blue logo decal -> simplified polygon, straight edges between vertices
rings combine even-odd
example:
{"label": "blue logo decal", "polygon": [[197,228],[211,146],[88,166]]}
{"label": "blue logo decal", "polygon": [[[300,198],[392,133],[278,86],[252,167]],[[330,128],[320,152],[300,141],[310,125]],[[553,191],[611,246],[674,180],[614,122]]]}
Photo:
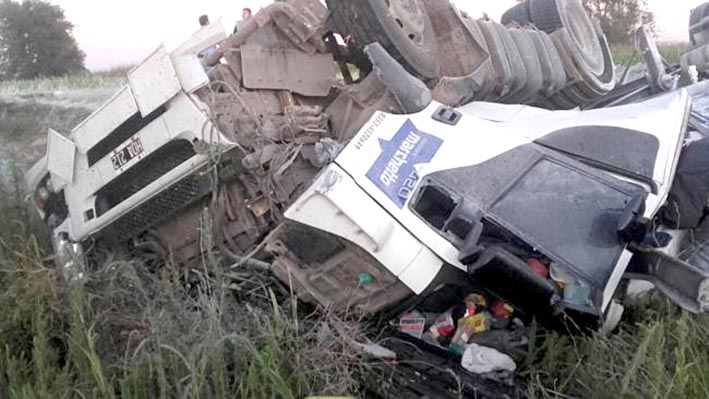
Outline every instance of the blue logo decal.
{"label": "blue logo decal", "polygon": [[394,202],[399,208],[403,208],[420,179],[414,165],[430,163],[444,142],[439,138],[421,131],[417,129],[410,119],[408,120],[390,141],[379,140],[382,148],[382,153],[366,176]]}

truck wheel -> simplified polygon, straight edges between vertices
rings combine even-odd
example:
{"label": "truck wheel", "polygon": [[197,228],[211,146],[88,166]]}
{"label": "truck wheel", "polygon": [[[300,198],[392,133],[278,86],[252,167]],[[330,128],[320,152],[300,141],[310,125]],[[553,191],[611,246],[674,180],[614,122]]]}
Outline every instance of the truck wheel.
{"label": "truck wheel", "polygon": [[709,3],[705,3],[693,9],[690,14],[690,29],[695,25],[699,24],[705,17],[709,16]]}
{"label": "truck wheel", "polygon": [[327,5],[332,14],[331,22],[335,31],[343,36],[351,36],[358,45],[364,46],[377,41],[399,62],[412,74],[423,80],[438,79],[440,72],[437,43],[432,23],[421,0],[360,0],[356,1],[342,0],[327,0]]}
{"label": "truck wheel", "polygon": [[550,33],[564,26],[561,17],[559,8],[556,0],[529,0],[529,11],[531,20],[537,28],[548,33]]}
{"label": "truck wheel", "polygon": [[561,28],[565,28],[572,40],[573,49],[593,73],[599,75],[603,74],[604,63],[601,45],[593,22],[585,9],[579,0],[529,0],[531,20],[537,28],[548,33],[556,31]]}
{"label": "truck wheel", "polygon": [[500,20],[503,25],[508,25],[516,22],[521,25],[527,24],[531,22],[531,18],[529,6],[529,1],[524,1],[519,3],[505,12]]}
{"label": "truck wheel", "polygon": [[690,14],[689,33],[691,45],[695,47],[706,44],[699,35],[703,30],[706,30],[706,25],[703,26],[702,22],[705,18],[709,16],[709,3],[705,3],[693,9]]}

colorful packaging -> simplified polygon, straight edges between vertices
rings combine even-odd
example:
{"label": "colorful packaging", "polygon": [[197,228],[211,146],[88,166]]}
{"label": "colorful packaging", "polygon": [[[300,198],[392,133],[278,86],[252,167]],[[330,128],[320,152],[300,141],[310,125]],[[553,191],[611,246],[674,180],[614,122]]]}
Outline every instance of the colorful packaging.
{"label": "colorful packaging", "polygon": [[473,293],[473,294],[468,295],[465,300],[466,305],[467,304],[472,304],[479,308],[483,308],[481,309],[487,308],[488,304],[486,297],[480,294]]}
{"label": "colorful packaging", "polygon": [[458,327],[451,343],[451,351],[456,353],[462,349],[463,351],[468,343],[469,343],[473,335],[489,331],[491,326],[491,314],[484,312],[473,316],[464,318],[458,321]]}
{"label": "colorful packaging", "polygon": [[449,338],[454,335],[456,330],[456,326],[452,316],[452,314],[449,310],[448,312],[444,313],[437,317],[434,321],[434,325],[431,327],[430,331],[432,335],[435,339],[444,338]]}
{"label": "colorful packaging", "polygon": [[514,313],[514,309],[509,303],[502,301],[497,300],[493,305],[491,309],[492,313],[495,317],[507,320],[511,320]]}
{"label": "colorful packaging", "polygon": [[408,314],[403,315],[400,319],[400,324],[399,324],[401,332],[421,340],[425,329],[426,319],[418,312],[413,312]]}

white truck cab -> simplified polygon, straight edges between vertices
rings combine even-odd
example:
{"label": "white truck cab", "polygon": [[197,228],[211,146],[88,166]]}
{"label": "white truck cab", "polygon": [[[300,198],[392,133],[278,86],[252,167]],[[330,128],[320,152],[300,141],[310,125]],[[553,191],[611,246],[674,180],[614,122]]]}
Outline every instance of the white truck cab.
{"label": "white truck cab", "polygon": [[[581,285],[591,288],[591,301],[585,304],[587,311],[601,314],[606,310],[633,255],[620,237],[618,221],[629,206],[641,201],[635,216],[651,220],[656,216],[668,194],[684,137],[690,102],[687,93],[679,91],[644,103],[588,112],[572,111],[552,112],[526,107],[480,104],[454,111],[435,102],[419,113],[407,115],[376,114],[285,214],[287,220],[330,233],[355,244],[371,256],[416,295],[428,290],[446,264],[474,275],[503,265],[502,254],[514,247],[516,253],[527,251],[526,260],[541,256]],[[501,122],[499,114],[514,111]],[[509,270],[510,287],[515,275]]]}
{"label": "white truck cab", "polygon": [[[269,6],[229,39],[221,25],[211,24],[173,52],[162,47],[128,73],[128,85],[68,134],[49,131],[47,155],[26,175],[38,209],[53,233],[58,263],[68,271],[101,261],[106,251],[118,250],[137,256],[191,264],[205,252],[203,236],[207,233],[225,258],[240,263],[256,260],[306,301],[340,309],[357,307],[368,313],[401,310],[461,286],[475,285],[533,314],[555,315],[567,311],[602,320],[625,273],[649,279],[684,307],[696,312],[709,309],[708,270],[677,257],[681,233],[671,230],[667,244],[647,240],[663,229],[658,215],[670,193],[687,132],[692,97],[683,89],[630,105],[587,111],[551,111],[528,106],[473,102],[456,109],[434,101],[426,85],[411,75],[377,43],[365,47],[371,72],[349,85],[337,80],[334,51],[326,49],[320,38],[328,11],[319,1],[301,0]],[[205,67],[197,54],[217,44],[221,59]]]}

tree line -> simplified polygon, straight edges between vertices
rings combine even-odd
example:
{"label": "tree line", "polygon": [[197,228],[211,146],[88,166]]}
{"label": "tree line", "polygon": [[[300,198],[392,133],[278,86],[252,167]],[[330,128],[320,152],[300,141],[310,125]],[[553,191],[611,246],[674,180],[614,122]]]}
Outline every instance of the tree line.
{"label": "tree line", "polygon": [[48,77],[69,75],[85,71],[84,63],[85,55],[80,49],[72,34],[73,26],[67,19],[61,7],[42,1],[26,0],[21,3],[9,0],[1,0],[0,5],[0,80],[31,79],[39,77]]}
{"label": "tree line", "polygon": [[654,17],[653,13],[649,11],[647,0],[581,0],[584,6],[592,17],[598,20],[603,30],[611,44],[631,44],[632,38],[629,32],[642,24],[647,24],[654,28]]}

